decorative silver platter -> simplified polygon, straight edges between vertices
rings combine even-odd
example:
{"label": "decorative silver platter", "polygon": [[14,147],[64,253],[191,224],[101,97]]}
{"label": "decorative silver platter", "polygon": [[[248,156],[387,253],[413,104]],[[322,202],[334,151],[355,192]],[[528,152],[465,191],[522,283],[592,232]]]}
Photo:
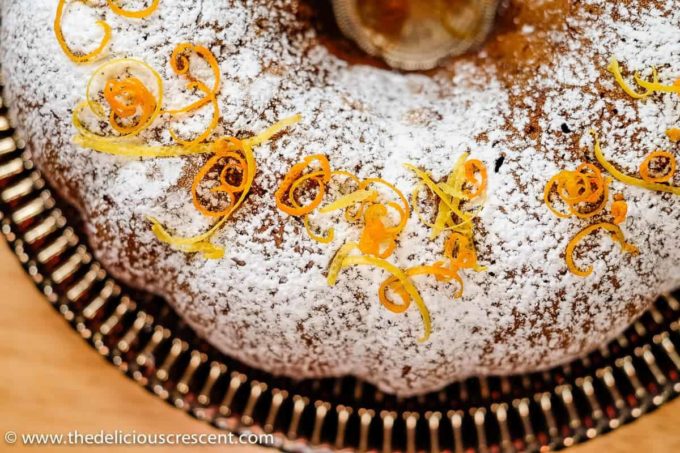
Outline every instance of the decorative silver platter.
{"label": "decorative silver platter", "polygon": [[110,276],[94,258],[82,234],[75,214],[48,186],[14,135],[0,96],[0,230],[32,280],[69,324],[108,361],[159,398],[218,428],[238,432],[275,433],[275,447],[288,451],[345,449],[361,451],[502,452],[535,451],[564,448],[609,432],[651,411],[678,395],[680,388],[680,304],[676,295],[666,294],[614,342],[584,358],[546,372],[518,376],[471,379],[419,398],[400,399],[380,392],[369,385],[352,378],[316,380],[300,382],[274,377],[231,360],[197,337],[164,301],[152,295],[133,292]]}

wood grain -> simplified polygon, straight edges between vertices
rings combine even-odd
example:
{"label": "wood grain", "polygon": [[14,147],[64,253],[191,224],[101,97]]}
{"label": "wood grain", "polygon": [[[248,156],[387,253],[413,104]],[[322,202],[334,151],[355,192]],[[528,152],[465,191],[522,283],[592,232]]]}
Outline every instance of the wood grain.
{"label": "wood grain", "polygon": [[[95,352],[58,316],[33,285],[6,246],[0,240],[0,371],[0,436],[10,430],[20,433],[65,433],[70,431],[91,432],[122,430],[143,433],[202,433],[217,432],[208,425],[193,419],[156,398],[122,375]],[[633,424],[602,438],[569,450],[575,453],[634,453],[643,452],[668,453],[680,451],[680,399]],[[96,447],[100,451],[113,452],[148,451],[168,451],[166,447]],[[7,446],[0,438],[0,451],[54,451],[54,447],[37,447]],[[269,453],[264,448],[238,446],[219,449],[235,453]],[[59,451],[80,452],[92,451],[91,447],[69,447]],[[196,452],[196,447],[172,447],[171,452]]]}

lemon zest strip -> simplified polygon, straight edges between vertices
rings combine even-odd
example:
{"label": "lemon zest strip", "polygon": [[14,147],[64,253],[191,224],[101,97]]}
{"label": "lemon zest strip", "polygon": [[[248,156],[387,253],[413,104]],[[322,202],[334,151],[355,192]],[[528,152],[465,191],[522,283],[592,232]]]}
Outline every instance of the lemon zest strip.
{"label": "lemon zest strip", "polygon": [[438,196],[444,205],[460,218],[467,221],[471,220],[469,216],[463,212],[451,202],[449,198],[430,177],[427,173],[410,164],[404,164],[404,166],[414,172],[421,179],[424,184]]}
{"label": "lemon zest strip", "polygon": [[344,209],[371,198],[377,196],[377,192],[363,189],[359,189],[359,190],[343,196],[337,199],[333,202],[319,209],[320,214],[325,214]]}
{"label": "lemon zest strip", "polygon": [[[640,93],[634,90],[623,78],[620,65],[618,61],[615,57],[611,57],[607,70],[614,76],[616,81],[626,94],[635,99],[645,99],[655,92],[647,88],[645,92]],[[654,69],[653,79],[653,83],[658,83],[658,75]]]}

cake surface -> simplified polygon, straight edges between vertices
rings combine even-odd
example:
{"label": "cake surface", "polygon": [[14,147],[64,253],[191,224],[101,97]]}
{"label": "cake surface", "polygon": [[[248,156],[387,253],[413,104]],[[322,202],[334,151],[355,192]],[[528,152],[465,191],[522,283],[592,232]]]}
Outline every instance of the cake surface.
{"label": "cake surface", "polygon": [[[56,2],[48,0],[8,0],[1,2],[0,61],[11,117],[43,174],[80,211],[93,249],[108,271],[132,285],[161,295],[207,340],[227,354],[259,369],[296,378],[355,375],[400,396],[424,393],[472,375],[507,374],[545,369],[590,351],[615,337],[661,293],[680,287],[679,197],[612,182],[612,192],[625,194],[631,212],[622,227],[628,240],[640,249],[639,255],[625,254],[604,234],[593,235],[576,255],[578,262],[595,266],[593,274],[585,279],[570,273],[563,258],[568,241],[589,223],[555,218],[543,202],[543,188],[555,173],[594,159],[590,127],[598,130],[606,156],[627,174],[634,174],[645,155],[656,149],[678,150],[663,133],[679,120],[680,97],[672,94],[634,101],[625,95],[605,68],[613,55],[631,71],[657,67],[664,83],[680,77],[680,1],[515,0],[503,11],[499,29],[482,49],[426,74],[405,74],[350,60],[314,27],[314,7],[287,0],[161,0],[158,10],[147,20],[130,20],[114,14],[104,6],[74,3],[62,26],[69,40],[91,49],[101,35],[94,21],[103,17],[114,31],[107,55],[138,58],[155,67],[166,81],[166,102],[182,105],[184,81],[174,79],[167,60],[178,42],[192,42],[208,47],[218,58],[223,79],[218,99],[222,115],[216,134],[248,137],[284,117],[300,112],[302,121],[254,151],[259,167],[250,197],[213,239],[226,246],[226,255],[217,261],[175,250],[159,242],[150,229],[148,217],[154,217],[186,236],[204,231],[213,223],[193,208],[190,189],[192,179],[205,160],[203,156],[156,159],[131,159],[109,156],[73,145],[72,109],[84,98],[86,81],[97,64],[75,65],[62,53],[52,31]],[[418,343],[423,328],[417,309],[394,315],[379,304],[376,293],[386,274],[378,268],[345,268],[334,288],[325,283],[329,263],[342,240],[356,240],[360,230],[341,222],[334,224],[337,240],[332,248],[310,240],[301,222],[278,211],[273,194],[290,167],[309,154],[325,154],[334,168],[349,170],[362,177],[383,177],[409,195],[417,181],[404,162],[427,169],[437,180],[445,178],[463,151],[484,162],[489,170],[488,198],[476,223],[475,244],[484,272],[464,272],[464,297],[454,300],[451,286],[424,279],[418,285],[432,316],[432,334],[428,342]],[[412,215],[391,260],[403,268],[437,260],[444,240],[430,240],[430,230]],[[152,143],[172,143],[168,134],[151,128],[140,136]],[[187,134],[203,129],[200,115],[174,127]],[[334,221],[320,219],[322,229]]]}

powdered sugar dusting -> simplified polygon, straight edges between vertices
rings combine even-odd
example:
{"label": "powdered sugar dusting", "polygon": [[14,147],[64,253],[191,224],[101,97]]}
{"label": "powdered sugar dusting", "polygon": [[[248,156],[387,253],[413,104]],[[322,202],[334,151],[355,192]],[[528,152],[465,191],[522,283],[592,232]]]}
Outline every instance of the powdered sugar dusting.
{"label": "powdered sugar dusting", "polygon": [[[302,377],[354,374],[402,395],[426,392],[470,375],[521,372],[550,366],[596,347],[623,329],[659,292],[679,285],[680,248],[674,238],[680,218],[678,199],[614,183],[614,191],[625,193],[632,211],[624,229],[627,239],[641,248],[641,256],[624,255],[606,235],[597,234],[577,257],[579,263],[595,265],[594,276],[584,280],[567,273],[563,252],[567,242],[585,223],[553,218],[542,201],[543,187],[552,174],[593,157],[587,130],[595,126],[602,136],[604,152],[620,167],[632,173],[650,149],[670,147],[662,132],[678,120],[678,98],[668,95],[637,102],[623,97],[604,69],[612,53],[633,70],[657,66],[665,82],[680,76],[680,11],[650,1],[624,2],[593,0],[572,3],[566,22],[550,29],[538,22],[521,25],[521,36],[539,35],[551,51],[516,74],[499,65],[488,49],[456,61],[434,75],[404,74],[344,62],[322,46],[309,22],[295,15],[297,3],[283,0],[164,0],[152,18],[142,21],[119,18],[104,6],[73,8],[64,22],[64,33],[75,48],[91,49],[101,36],[92,18],[104,17],[113,29],[110,55],[140,58],[158,69],[166,82],[167,104],[180,105],[186,100],[185,83],[172,74],[167,60],[177,42],[188,41],[207,46],[217,55],[224,79],[219,101],[223,117],[217,133],[247,136],[290,114],[301,112],[304,120],[278,139],[255,150],[259,168],[252,195],[214,240],[227,245],[226,258],[216,262],[170,250],[156,241],[145,218],[151,214],[184,235],[202,232],[211,224],[192,207],[188,185],[204,158],[129,160],[101,155],[71,146],[70,110],[82,99],[91,66],[74,66],[61,52],[50,30],[55,6],[50,0],[3,1],[0,55],[14,122],[19,125],[40,168],[82,211],[97,254],[110,271],[136,285],[163,294],[203,336],[226,353],[274,373]],[[312,153],[326,153],[333,167],[357,172],[360,177],[381,176],[410,194],[417,180],[401,164],[409,162],[427,169],[436,178],[444,177],[464,150],[485,163],[490,172],[489,197],[475,235],[481,263],[488,266],[488,273],[465,272],[465,296],[453,301],[454,287],[426,277],[414,278],[433,315],[433,335],[427,344],[417,344],[423,326],[415,306],[404,315],[391,314],[380,305],[375,294],[385,275],[380,270],[363,267],[343,271],[336,287],[330,288],[324,279],[328,263],[344,240],[356,239],[359,230],[336,217],[315,216],[313,221],[323,230],[334,226],[337,240],[329,247],[309,241],[300,222],[277,211],[272,193],[291,164]],[[391,260],[403,268],[439,260],[443,240],[430,241],[429,232],[413,215]],[[199,115],[172,125],[182,135],[198,131],[206,118]],[[160,123],[143,138],[170,142]],[[539,7],[539,0],[516,1]]]}

